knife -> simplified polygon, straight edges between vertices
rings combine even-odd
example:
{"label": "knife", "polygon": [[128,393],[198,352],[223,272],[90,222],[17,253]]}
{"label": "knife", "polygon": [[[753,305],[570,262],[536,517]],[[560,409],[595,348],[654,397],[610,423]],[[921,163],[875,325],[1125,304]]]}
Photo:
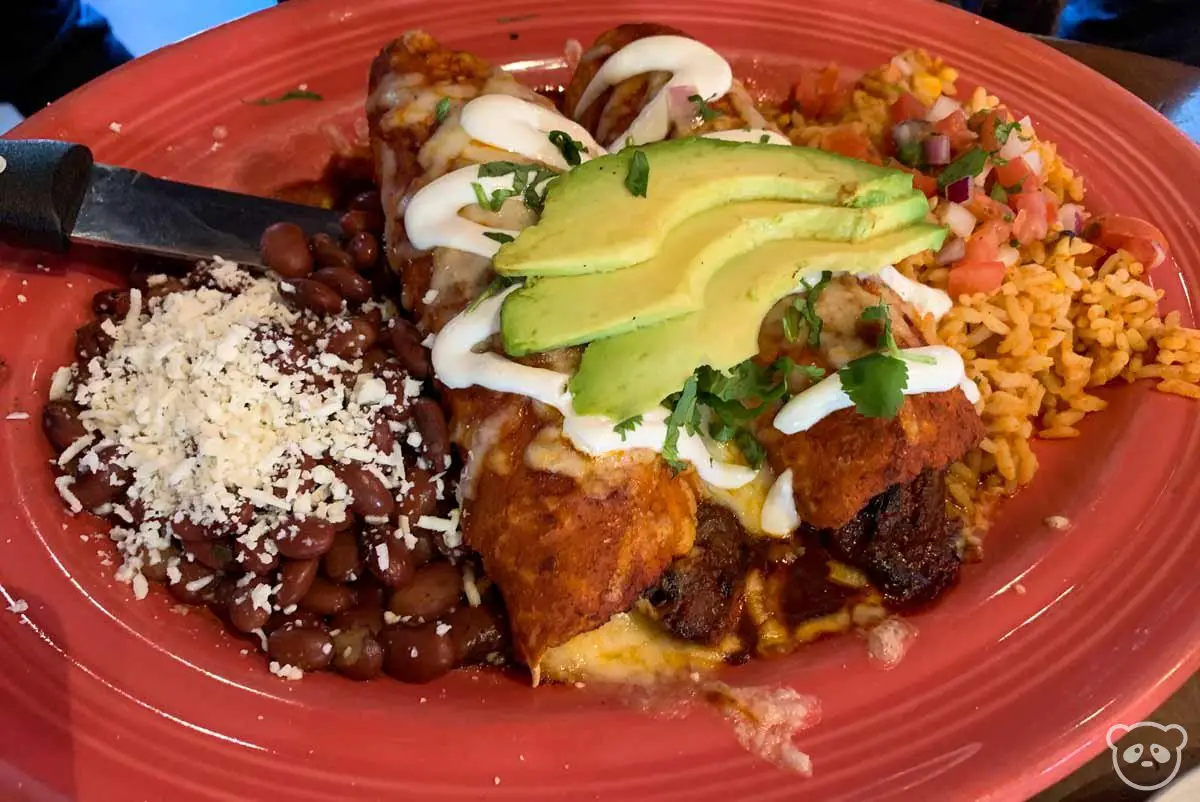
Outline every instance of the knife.
{"label": "knife", "polygon": [[339,212],[155,178],[139,171],[96,163],[87,146],[51,140],[0,140],[0,243],[45,251],[64,252],[74,243],[111,247],[194,261],[218,256],[242,264],[264,267],[258,243],[267,226],[282,221],[295,223],[310,236],[321,231],[340,238]]}

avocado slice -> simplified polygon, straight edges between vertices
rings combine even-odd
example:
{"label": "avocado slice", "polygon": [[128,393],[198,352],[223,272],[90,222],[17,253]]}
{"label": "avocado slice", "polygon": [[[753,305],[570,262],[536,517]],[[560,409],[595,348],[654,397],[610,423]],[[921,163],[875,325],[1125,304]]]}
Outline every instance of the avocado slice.
{"label": "avocado slice", "polygon": [[502,311],[502,330],[505,352],[515,356],[588,342],[642,328],[702,307],[705,288],[714,273],[732,259],[770,241],[793,238],[826,241],[859,241],[915,223],[928,215],[928,201],[922,193],[913,191],[904,199],[884,205],[861,209],[777,201],[752,201],[727,204],[700,213],[680,224],[667,235],[657,255],[643,263],[614,271],[587,275],[540,278],[508,297]]}
{"label": "avocado slice", "polygon": [[[881,205],[908,195],[913,189],[911,175],[814,149],[725,141],[706,138],[683,138],[625,150],[589,161],[554,180],[547,191],[541,220],[501,248],[494,259],[494,268],[500,275],[525,276],[577,275],[614,270],[647,261],[659,250],[668,231],[701,212],[723,204],[748,200],[785,200],[860,208]],[[649,163],[649,179],[647,197],[633,196],[624,184],[635,152],[643,152]]]}
{"label": "avocado slice", "polygon": [[703,308],[652,326],[589,344],[569,385],[576,413],[597,414],[621,421],[657,407],[668,395],[679,390],[691,374],[702,365],[725,371],[757,354],[761,322],[777,300],[796,291],[803,277],[825,270],[852,272],[874,271],[923,250],[941,248],[947,229],[922,222],[860,243],[831,243],[806,240],[773,241],[733,260],[716,273],[706,289]]}

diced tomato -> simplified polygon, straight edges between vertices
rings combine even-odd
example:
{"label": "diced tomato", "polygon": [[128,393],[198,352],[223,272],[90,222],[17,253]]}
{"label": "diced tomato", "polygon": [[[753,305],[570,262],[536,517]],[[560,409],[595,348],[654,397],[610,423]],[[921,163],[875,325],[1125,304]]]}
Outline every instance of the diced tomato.
{"label": "diced tomato", "polygon": [[1008,122],[1012,121],[1012,115],[1003,107],[997,107],[983,116],[978,133],[982,147],[986,150],[992,152],[998,151],[1002,145],[996,139],[995,129],[997,121]]}
{"label": "diced tomato", "polygon": [[1059,201],[1052,191],[1046,188],[1042,188],[1041,192],[1046,202],[1046,218],[1048,225],[1052,226],[1057,222],[1060,209]]}
{"label": "diced tomato", "polygon": [[1096,243],[1109,251],[1124,250],[1149,270],[1157,267],[1166,261],[1169,249],[1165,235],[1154,225],[1141,219],[1120,215],[1104,215],[1093,219],[1085,228],[1085,235],[1088,241]]}
{"label": "diced tomato", "polygon": [[1009,237],[1010,233],[1008,224],[998,219],[991,219],[979,224],[966,242],[966,251],[962,261],[971,262],[985,262],[997,260],[1000,246],[1006,243]]}
{"label": "diced tomato", "polygon": [[1012,209],[1006,205],[997,201],[983,193],[975,192],[965,205],[978,220],[997,220],[1011,222],[1014,216]]}
{"label": "diced tomato", "polygon": [[928,108],[912,94],[905,91],[891,107],[891,118],[894,123],[900,123],[909,120],[919,119],[923,120],[928,112]]}
{"label": "diced tomato", "polygon": [[1012,226],[1013,236],[1023,245],[1045,238],[1048,232],[1047,205],[1046,198],[1038,188],[1033,190],[1010,194],[1009,202],[1017,214]]}
{"label": "diced tomato", "polygon": [[1009,160],[1003,164],[993,166],[998,181],[1002,187],[1011,192],[1015,188],[1019,187],[1019,191],[1023,192],[1040,189],[1043,183],[1041,178],[1035,173],[1023,157],[1019,157]]}
{"label": "diced tomato", "polygon": [[952,151],[958,153],[966,150],[974,143],[977,137],[968,127],[965,113],[960,108],[933,125],[933,132],[947,135],[950,139]]}
{"label": "diced tomato", "polygon": [[821,70],[805,70],[793,88],[793,102],[806,119],[813,120],[833,116],[841,111],[849,100],[849,88],[840,82],[838,66],[831,65]]}
{"label": "diced tomato", "polygon": [[881,164],[881,158],[867,136],[846,125],[832,127],[821,135],[820,146],[822,150],[830,151],[851,158],[876,164]]}
{"label": "diced tomato", "polygon": [[913,184],[914,188],[921,192],[927,197],[935,197],[938,193],[938,186],[936,178],[925,174],[914,168],[908,166],[893,160],[887,166],[910,173],[913,177]]}
{"label": "diced tomato", "polygon": [[996,291],[1002,285],[1005,275],[1005,265],[998,261],[970,261],[965,259],[953,265],[949,273],[947,292],[956,299],[963,295],[985,292],[989,294]]}

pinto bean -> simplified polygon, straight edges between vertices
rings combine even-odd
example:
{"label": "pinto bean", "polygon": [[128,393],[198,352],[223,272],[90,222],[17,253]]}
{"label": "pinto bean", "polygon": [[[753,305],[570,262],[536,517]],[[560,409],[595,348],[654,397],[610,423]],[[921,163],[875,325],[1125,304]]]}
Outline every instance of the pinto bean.
{"label": "pinto bean", "polygon": [[309,249],[307,239],[302,229],[293,223],[281,222],[269,226],[263,233],[260,243],[260,250],[264,263],[283,278],[303,278],[313,271],[313,256]]}
{"label": "pinto bean", "polygon": [[236,588],[229,602],[228,613],[230,621],[236,628],[244,632],[249,632],[264,627],[269,621],[272,614],[269,602],[265,604],[257,603],[256,598],[262,598],[264,588],[269,591],[270,585],[266,580],[256,577],[249,582]]}
{"label": "pinto bean", "polygon": [[200,604],[213,593],[218,582],[218,576],[217,572],[197,562],[190,562],[183,560],[178,564],[179,574],[177,581],[169,581],[168,588],[169,592],[180,602],[193,605]]}
{"label": "pinto bean", "polygon": [[335,582],[344,584],[357,580],[363,573],[363,556],[358,538],[349,531],[336,534],[332,545],[322,558],[322,565],[326,576]]}
{"label": "pinto bean", "polygon": [[320,282],[337,293],[347,301],[357,304],[363,303],[372,297],[372,287],[369,281],[349,267],[345,266],[323,267],[313,274],[313,279]]}
{"label": "pinto bean", "polygon": [[291,665],[306,671],[322,670],[328,667],[334,656],[333,642],[328,634],[323,629],[295,626],[274,630],[268,638],[268,655],[274,660],[285,665]]}
{"label": "pinto bean", "polygon": [[285,522],[272,533],[280,554],[285,557],[295,559],[307,559],[321,556],[331,548],[337,530],[334,524],[311,516],[302,520],[293,520]]}
{"label": "pinto bean", "polygon": [[342,631],[332,639],[333,649],[332,661],[335,669],[340,673],[353,679],[363,681],[379,676],[383,669],[384,655],[383,649],[370,631],[362,626]]}
{"label": "pinto bean", "polygon": [[231,542],[226,539],[213,540],[191,541],[182,543],[185,552],[198,562],[215,570],[222,571],[229,569],[235,564],[233,547]]}
{"label": "pinto bean", "polygon": [[261,536],[249,546],[242,538],[235,538],[233,542],[235,555],[235,561],[240,568],[250,573],[258,575],[266,575],[274,572],[279,565],[281,556],[277,545],[274,540],[266,536]]}
{"label": "pinto bean", "polygon": [[90,362],[93,358],[102,357],[108,352],[113,343],[113,338],[101,329],[101,321],[93,320],[76,329],[75,344],[75,354],[79,362],[83,364]]}
{"label": "pinto bean", "polygon": [[497,611],[485,604],[477,607],[462,604],[446,616],[444,620],[451,628],[447,634],[453,640],[458,664],[472,664],[482,662],[490,653],[502,650],[507,639],[507,626]]}
{"label": "pinto bean", "polygon": [[334,290],[322,283],[310,278],[298,278],[281,281],[280,285],[285,297],[291,297],[301,308],[326,316],[336,314],[342,310],[344,303],[342,297]]}
{"label": "pinto bean", "polygon": [[429,351],[421,343],[422,339],[414,324],[396,317],[392,322],[388,335],[388,342],[393,352],[403,368],[414,378],[422,380],[428,378],[432,371]]}
{"label": "pinto bean", "polygon": [[462,578],[458,568],[446,562],[434,562],[417,569],[408,585],[394,589],[388,605],[389,612],[418,624],[433,620],[445,614],[460,601],[462,592]]}
{"label": "pinto bean", "polygon": [[129,291],[115,288],[98,292],[93,296],[92,305],[93,311],[97,317],[110,318],[117,322],[122,321],[129,312],[131,300]]}
{"label": "pinto bean", "polygon": [[450,452],[450,438],[446,418],[439,405],[431,399],[419,398],[414,401],[411,408],[412,419],[422,437],[421,448],[434,472],[439,472],[448,467]]}
{"label": "pinto bean", "polygon": [[377,517],[386,518],[390,516],[395,506],[394,498],[380,479],[360,465],[350,463],[338,467],[337,472],[340,479],[346,484],[352,495],[352,509],[359,515],[365,518]]}
{"label": "pinto bean", "polygon": [[387,527],[375,527],[364,535],[367,546],[366,564],[372,575],[385,586],[391,588],[401,587],[409,582],[415,573],[416,565],[411,552],[399,538],[395,537]]}
{"label": "pinto bean", "polygon": [[378,241],[370,231],[360,231],[351,237],[346,247],[358,269],[363,270],[370,268],[378,262],[380,251]]}
{"label": "pinto bean", "polygon": [[348,630],[356,628],[365,628],[373,634],[378,634],[384,626],[383,613],[381,607],[361,605],[333,616],[330,621],[330,627],[334,630]]}
{"label": "pinto bean", "polygon": [[412,683],[425,683],[444,675],[454,667],[457,657],[453,642],[450,638],[437,634],[436,625],[429,624],[419,627],[394,626],[385,628],[379,637],[384,653],[383,669],[391,676],[402,681]]}
{"label": "pinto bean", "polygon": [[347,610],[355,606],[357,602],[357,596],[353,588],[343,585],[337,585],[319,576],[314,579],[308,591],[300,601],[300,606],[304,609],[323,615],[333,615]]}
{"label": "pinto bean", "polygon": [[378,338],[378,331],[369,321],[362,318],[353,318],[336,327],[330,335],[325,351],[345,360],[352,360],[361,357],[367,350],[373,346]]}
{"label": "pinto bean", "polygon": [[55,449],[61,453],[80,438],[86,435],[87,431],[80,419],[81,408],[72,401],[64,400],[49,401],[43,411],[42,422],[45,435]]}
{"label": "pinto bean", "polygon": [[299,603],[304,596],[309,592],[317,575],[318,559],[290,559],[283,562],[279,572],[279,581],[280,587],[276,594],[276,603],[283,609]]}
{"label": "pinto bean", "polygon": [[353,260],[329,234],[319,233],[312,237],[310,241],[313,254],[317,264],[323,267],[341,267],[349,269],[353,268]]}
{"label": "pinto bean", "polygon": [[437,501],[436,487],[430,471],[419,468],[412,468],[408,474],[408,478],[412,485],[398,503],[398,514],[407,516],[412,521],[416,521],[421,515],[431,515],[436,511]]}

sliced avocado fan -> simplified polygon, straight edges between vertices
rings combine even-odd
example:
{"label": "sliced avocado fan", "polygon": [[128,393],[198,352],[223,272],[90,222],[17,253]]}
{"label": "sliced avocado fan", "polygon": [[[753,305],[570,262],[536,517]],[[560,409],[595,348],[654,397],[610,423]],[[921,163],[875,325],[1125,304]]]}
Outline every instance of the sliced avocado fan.
{"label": "sliced avocado fan", "polygon": [[[512,276],[580,275],[614,270],[647,261],[659,251],[668,232],[686,220],[712,207],[746,200],[779,200],[860,208],[881,205],[911,194],[913,184],[909,174],[809,148],[733,142],[704,138],[684,138],[633,148],[589,161],[555,180],[547,191],[542,218],[512,242],[504,245],[493,260],[497,274]],[[633,195],[624,184],[636,152],[643,154],[650,166],[646,197]]]}
{"label": "sliced avocado fan", "polygon": [[703,308],[661,323],[590,343],[585,351],[579,368],[569,385],[576,413],[608,416],[611,420],[624,420],[657,407],[664,398],[677,391],[694,371],[704,365],[724,371],[758,354],[758,336],[763,318],[778,300],[800,290],[803,278],[823,271],[872,272],[923,250],[941,248],[947,229],[921,222],[860,243],[837,243],[789,239],[767,243],[726,263],[706,286]]}

